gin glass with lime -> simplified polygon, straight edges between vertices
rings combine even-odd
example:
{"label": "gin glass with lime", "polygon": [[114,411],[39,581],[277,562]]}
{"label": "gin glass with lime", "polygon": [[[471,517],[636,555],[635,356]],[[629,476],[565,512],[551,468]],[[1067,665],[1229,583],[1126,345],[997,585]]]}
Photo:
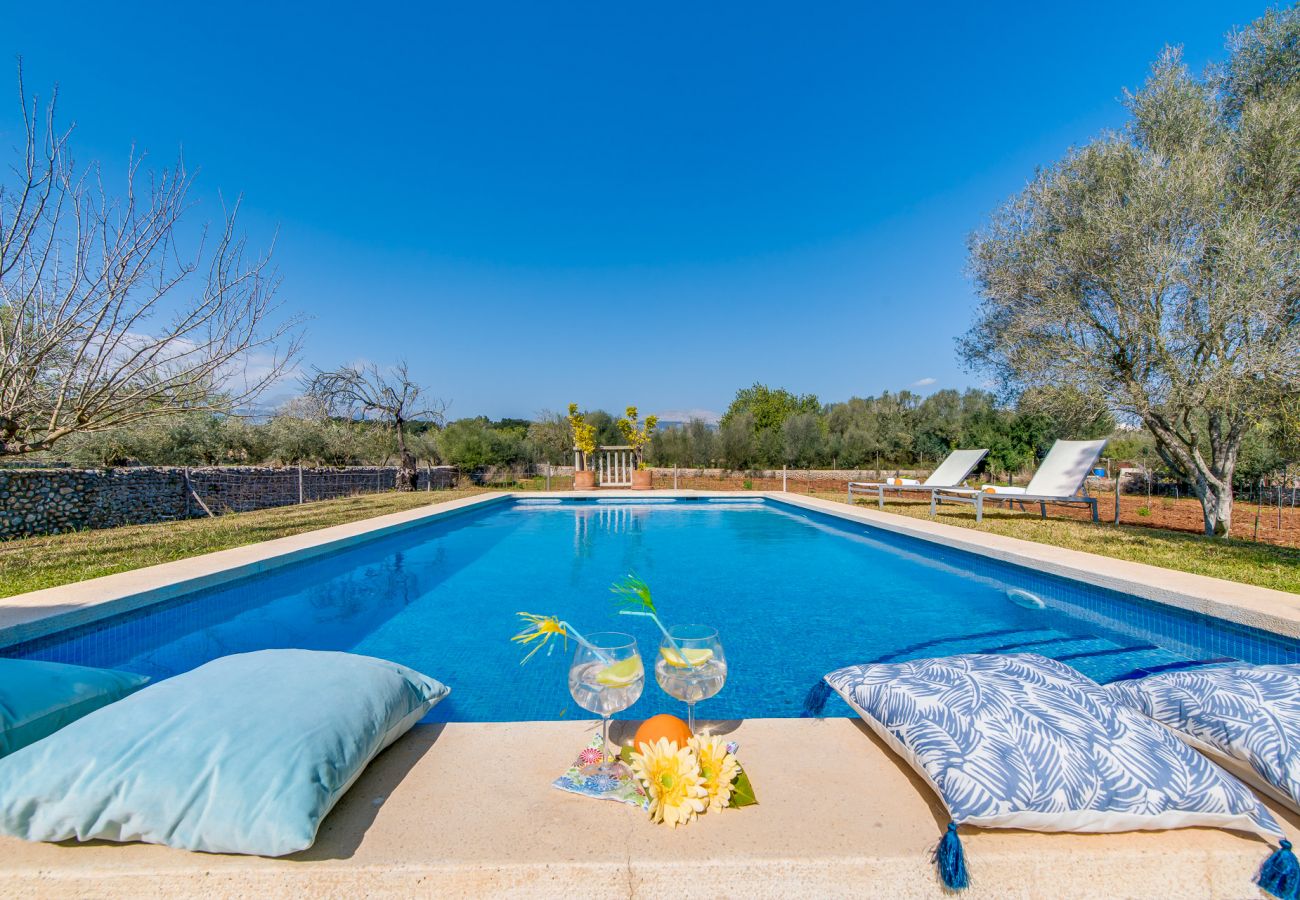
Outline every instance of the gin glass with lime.
{"label": "gin glass with lime", "polygon": [[701,625],[681,625],[671,627],[661,643],[655,666],[656,679],[661,688],[671,696],[686,703],[688,710],[688,726],[693,734],[695,730],[695,703],[715,696],[725,684],[727,673],[726,659],[716,629]]}
{"label": "gin glass with lime", "polygon": [[644,689],[645,673],[635,640],[630,634],[612,632],[587,635],[585,642],[579,641],[568,674],[568,684],[571,695],[579,706],[602,717],[602,748],[604,757],[599,770],[604,774],[621,776],[625,767],[616,762],[616,755],[609,751],[608,728],[610,716],[629,707],[639,699]]}

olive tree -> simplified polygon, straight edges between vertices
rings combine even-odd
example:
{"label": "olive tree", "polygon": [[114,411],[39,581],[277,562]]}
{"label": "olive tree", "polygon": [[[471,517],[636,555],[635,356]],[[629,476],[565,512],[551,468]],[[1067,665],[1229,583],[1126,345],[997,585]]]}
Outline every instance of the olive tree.
{"label": "olive tree", "polygon": [[1228,62],[1198,78],[1189,72],[1176,50],[1165,51],[1142,89],[1125,97],[1131,118],[1122,132],[1104,135],[1042,171],[972,238],[970,263],[982,300],[974,326],[959,345],[969,363],[994,371],[1009,394],[1033,387],[1067,390],[1147,426],[1168,469],[1189,482],[1203,507],[1206,534],[1225,535],[1231,526],[1234,472],[1246,432],[1300,390],[1300,33],[1300,7],[1270,14],[1230,37]]}
{"label": "olive tree", "polygon": [[386,370],[373,364],[342,367],[331,371],[316,370],[306,385],[307,394],[318,401],[332,414],[362,420],[376,420],[392,428],[396,437],[399,460],[399,469],[396,480],[397,490],[414,491],[418,475],[417,462],[407,443],[406,424],[417,419],[424,419],[440,425],[444,422],[445,403],[425,399],[425,391],[411,376],[406,362],[402,361]]}
{"label": "olive tree", "polygon": [[543,410],[527,428],[527,442],[532,453],[541,460],[551,465],[563,465],[572,461],[574,443],[572,430],[565,415]]}
{"label": "olive tree", "polygon": [[[79,168],[70,150],[71,130],[58,127],[52,99],[41,116],[38,100],[27,98],[19,71],[22,143],[0,177],[0,457],[46,451],[71,435],[102,431],[191,411],[225,412],[250,402],[291,367],[298,348],[293,319],[275,322],[277,280],[270,268],[270,253],[250,253],[236,226],[237,202],[211,232],[180,226],[191,206],[192,179],[181,163],[156,175],[142,171],[142,158],[132,155],[119,191],[112,192],[96,164]],[[188,250],[182,235],[199,234]]]}

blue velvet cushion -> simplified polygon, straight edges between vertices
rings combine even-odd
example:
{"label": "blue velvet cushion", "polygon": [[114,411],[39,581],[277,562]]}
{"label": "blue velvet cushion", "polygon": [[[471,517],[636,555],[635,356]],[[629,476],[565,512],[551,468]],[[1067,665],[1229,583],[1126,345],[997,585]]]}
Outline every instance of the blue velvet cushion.
{"label": "blue velvet cushion", "polygon": [[0,757],[40,740],[83,716],[134,692],[149,680],[146,675],[42,661],[0,658]]}
{"label": "blue velvet cushion", "polygon": [[1117,700],[1160,722],[1259,788],[1290,807],[1300,811],[1300,665],[1237,665],[1164,673],[1108,685],[1106,690]]}
{"label": "blue velvet cushion", "polygon": [[864,721],[921,774],[940,796],[954,823],[1045,831],[1104,832],[1202,826],[1224,827],[1278,839],[1283,832],[1257,798],[1244,786],[1164,728],[1116,701],[1099,685],[1063,663],[1034,654],[989,655],[973,654],[900,663],[851,666],[828,674],[825,681],[862,715]]}
{"label": "blue velvet cushion", "polygon": [[380,750],[404,733],[449,692],[441,683],[393,662],[338,652],[269,650],[224,657],[149,687],[86,716],[39,743],[0,759],[0,833],[38,841],[79,840],[144,841],[193,850],[278,856],[311,847],[322,819]]}

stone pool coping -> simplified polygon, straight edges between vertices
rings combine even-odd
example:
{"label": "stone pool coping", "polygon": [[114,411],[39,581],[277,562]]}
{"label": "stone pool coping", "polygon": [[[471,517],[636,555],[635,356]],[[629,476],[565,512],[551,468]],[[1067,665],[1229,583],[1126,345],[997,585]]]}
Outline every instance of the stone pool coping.
{"label": "stone pool coping", "polygon": [[507,500],[694,498],[764,499],[935,543],[1286,636],[1300,638],[1300,595],[1088,553],[823,499],[782,492],[737,491],[655,490],[651,491],[547,492],[492,492],[414,509],[0,599],[0,648],[19,643],[305,559]]}
{"label": "stone pool coping", "polygon": [[[639,809],[570,795],[549,787],[586,742],[592,721],[420,725],[377,758],[324,822],[313,849],[280,859],[201,854],[142,844],[32,844],[0,837],[0,897],[410,897],[569,897],[601,895],[654,898],[693,895],[742,898],[793,897],[943,898],[930,854],[948,819],[932,791],[856,719],[756,719],[715,725],[736,741],[760,802],[756,807],[712,813],[678,831],[652,826]],[[1271,848],[1260,838],[1211,829],[1093,835],[970,829],[961,831],[973,884],[963,897],[1262,897],[1250,881]],[[1300,819],[1266,801],[1293,842],[1300,836]],[[631,729],[616,722],[614,735],[626,739]]]}

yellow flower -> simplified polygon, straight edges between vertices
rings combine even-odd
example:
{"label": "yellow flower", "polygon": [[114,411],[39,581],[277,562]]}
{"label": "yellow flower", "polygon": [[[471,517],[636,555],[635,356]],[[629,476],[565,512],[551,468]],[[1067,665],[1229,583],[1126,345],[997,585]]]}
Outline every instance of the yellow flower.
{"label": "yellow flower", "polygon": [[551,635],[558,635],[566,639],[567,647],[567,633],[564,623],[553,616],[546,616],[519,611],[518,615],[529,624],[526,628],[510,639],[525,646],[531,643],[537,642],[530,652],[521,660],[521,665],[526,662],[539,650],[548,645]]}
{"label": "yellow flower", "polygon": [[689,822],[706,809],[708,797],[694,752],[689,746],[680,748],[665,738],[661,738],[653,744],[642,743],[631,757],[633,772],[646,790],[650,800],[651,821],[668,823],[672,827]]}
{"label": "yellow flower", "polygon": [[695,736],[690,739],[689,746],[695,752],[701,775],[708,797],[708,807],[710,811],[723,809],[729,806],[734,782],[740,771],[739,764],[733,754],[727,752],[726,745],[720,737]]}

